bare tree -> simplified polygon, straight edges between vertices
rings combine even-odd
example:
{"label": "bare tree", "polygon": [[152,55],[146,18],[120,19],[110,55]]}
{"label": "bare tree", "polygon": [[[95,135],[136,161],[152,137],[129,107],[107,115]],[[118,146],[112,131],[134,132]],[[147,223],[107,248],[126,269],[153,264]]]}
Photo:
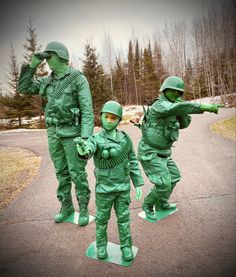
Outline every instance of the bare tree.
{"label": "bare tree", "polygon": [[113,82],[112,73],[112,69],[114,65],[114,49],[112,43],[111,37],[109,33],[110,32],[105,32],[104,35],[104,43],[103,48],[104,54],[105,66],[108,70],[108,72],[110,79],[110,87],[112,98],[114,95]]}
{"label": "bare tree", "polygon": [[[204,87],[207,93],[207,96],[212,97],[220,94],[222,97],[229,93],[232,93],[235,86],[235,68],[236,70],[235,61],[236,56],[235,54],[236,42],[235,35],[236,21],[235,10],[226,6],[223,5],[219,6],[213,6],[203,12],[203,15],[199,18],[194,20],[192,26],[194,62],[195,67],[202,71],[196,75],[203,77],[197,82],[200,84],[201,94],[204,93]],[[202,64],[202,67],[197,65]]]}
{"label": "bare tree", "polygon": [[[183,21],[177,22],[171,22],[168,24],[166,23],[163,30],[164,36],[167,42],[167,50],[168,56],[165,57],[169,60],[167,62],[169,66],[169,70],[171,74],[175,74],[180,76],[184,76],[185,69],[186,65],[186,24],[184,20]],[[167,58],[168,57],[170,57],[170,59]]]}

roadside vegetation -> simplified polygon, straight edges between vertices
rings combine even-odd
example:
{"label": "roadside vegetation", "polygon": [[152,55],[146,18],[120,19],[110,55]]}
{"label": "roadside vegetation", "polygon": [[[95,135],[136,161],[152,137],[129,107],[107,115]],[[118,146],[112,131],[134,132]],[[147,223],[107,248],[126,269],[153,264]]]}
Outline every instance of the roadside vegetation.
{"label": "roadside vegetation", "polygon": [[210,130],[222,136],[232,140],[235,141],[236,141],[236,116],[234,116],[217,122],[215,123],[210,126]]}
{"label": "roadside vegetation", "polygon": [[0,178],[0,211],[7,207],[20,193],[23,189],[29,185],[37,174],[41,163],[41,158],[32,153],[31,151],[13,147],[0,147],[0,173],[1,171]]}

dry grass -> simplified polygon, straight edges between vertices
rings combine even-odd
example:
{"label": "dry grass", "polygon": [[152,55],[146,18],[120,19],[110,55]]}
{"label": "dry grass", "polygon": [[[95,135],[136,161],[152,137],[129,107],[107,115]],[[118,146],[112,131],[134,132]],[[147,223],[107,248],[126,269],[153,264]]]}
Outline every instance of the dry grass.
{"label": "dry grass", "polygon": [[1,210],[8,206],[19,194],[24,188],[32,182],[33,178],[37,175],[38,171],[41,161],[41,157],[38,157],[30,151],[18,148],[6,147],[0,147],[0,210]]}
{"label": "dry grass", "polygon": [[236,116],[234,116],[229,118],[228,118],[224,120],[219,121],[215,123],[210,126],[210,130],[211,130],[216,133],[230,139],[234,141],[236,141]]}

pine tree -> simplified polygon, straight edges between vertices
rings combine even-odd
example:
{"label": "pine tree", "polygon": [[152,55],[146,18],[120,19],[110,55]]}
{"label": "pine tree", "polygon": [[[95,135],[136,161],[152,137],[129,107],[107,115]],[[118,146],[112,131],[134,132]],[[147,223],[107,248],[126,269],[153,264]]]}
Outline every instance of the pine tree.
{"label": "pine tree", "polygon": [[85,60],[83,60],[83,72],[87,79],[89,83],[92,95],[93,101],[93,105],[95,117],[95,123],[96,125],[100,125],[100,112],[103,105],[109,98],[109,94],[107,84],[107,79],[104,72],[102,65],[98,64],[96,52],[96,48],[91,46],[89,42],[86,42],[84,56],[85,54]]}
{"label": "pine tree", "polygon": [[[5,119],[6,117],[6,113],[8,108],[3,104],[4,98],[4,97],[2,93],[2,89],[0,85],[0,119]],[[1,82],[0,84],[1,86]]]}
{"label": "pine tree", "polygon": [[134,61],[133,46],[131,41],[129,41],[128,52],[128,57],[127,70],[126,75],[127,85],[127,89],[126,104],[134,104],[134,89],[135,91],[134,84],[134,77],[133,73],[134,67]]}
{"label": "pine tree", "polygon": [[128,94],[126,100],[127,100],[127,104],[138,104],[139,102],[138,96],[137,83],[135,69],[135,58],[133,49],[133,45],[131,41],[129,41],[128,54],[127,74],[127,82]]}
{"label": "pine tree", "polygon": [[157,78],[157,84],[159,88],[166,77],[166,75],[167,75],[163,64],[162,55],[161,46],[157,43],[159,42],[155,41],[154,44],[153,62],[155,67],[155,71]]}
{"label": "pine tree", "polygon": [[123,105],[125,105],[125,96],[127,89],[126,91],[125,80],[125,68],[121,61],[119,57],[117,57],[116,60],[116,65],[113,70],[113,78],[114,94],[115,98],[116,96],[117,101]]}
{"label": "pine tree", "polygon": [[[25,56],[24,54],[24,59],[26,63],[30,63],[32,56],[35,52],[41,51],[42,47],[41,45],[38,45],[37,38],[37,34],[35,28],[34,28],[32,23],[32,19],[30,17],[29,24],[26,29],[27,33],[26,42],[23,46],[26,51]],[[43,124],[42,117],[44,113],[42,107],[44,103],[43,102],[42,98],[38,95],[33,95],[35,96],[27,96],[32,99],[31,102],[36,115],[40,115],[40,125],[41,129],[44,125]],[[40,64],[40,65],[37,69],[35,75],[36,79],[38,77],[46,76],[48,73],[45,68],[47,62],[44,62]]]}
{"label": "pine tree", "polygon": [[10,88],[10,92],[8,96],[2,96],[1,99],[1,103],[6,107],[7,107],[6,113],[7,117],[14,118],[18,118],[18,123],[20,128],[22,125],[22,117],[27,116],[32,116],[33,114],[32,110],[31,101],[29,97],[22,95],[19,94],[17,90],[17,86],[19,77],[19,71],[18,67],[17,58],[12,44],[11,42],[10,53],[9,69],[8,74],[9,72],[8,79],[8,83]]}
{"label": "pine tree", "polygon": [[190,100],[194,98],[193,92],[192,90],[193,74],[193,70],[191,62],[189,58],[188,58],[186,67],[185,72],[184,81],[185,79],[185,85],[184,96],[186,100]]}
{"label": "pine tree", "polygon": [[136,40],[135,47],[134,64],[134,69],[136,85],[137,97],[137,104],[141,104],[141,90],[140,92],[141,88],[140,89],[141,82],[140,77],[141,71],[140,73],[141,67],[141,52],[139,48],[139,44],[138,40]]}
{"label": "pine tree", "polygon": [[151,102],[158,96],[159,86],[157,85],[159,85],[156,73],[155,72],[151,48],[151,45],[149,41],[148,47],[144,49],[142,60],[142,68],[141,73],[142,71],[141,81],[142,95],[141,102],[142,104],[146,103]]}
{"label": "pine tree", "polygon": [[137,39],[135,45],[135,50],[134,65],[134,69],[136,78],[139,79],[140,77],[140,56],[139,43]]}

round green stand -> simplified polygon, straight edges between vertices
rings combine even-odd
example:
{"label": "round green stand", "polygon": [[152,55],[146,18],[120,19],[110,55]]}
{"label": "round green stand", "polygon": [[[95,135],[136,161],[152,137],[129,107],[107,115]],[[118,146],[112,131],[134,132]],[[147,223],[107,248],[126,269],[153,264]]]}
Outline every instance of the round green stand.
{"label": "round green stand", "polygon": [[103,259],[99,259],[97,258],[97,254],[96,241],[94,241],[94,242],[90,244],[86,252],[86,256],[90,258],[105,262],[112,263],[123,266],[130,266],[133,262],[137,254],[138,250],[138,248],[134,246],[132,246],[133,253],[134,255],[134,259],[130,261],[124,261],[122,257],[122,254],[120,249],[120,245],[115,244],[111,242],[108,242],[107,246],[107,250],[108,254],[107,258]]}
{"label": "round green stand", "polygon": [[[74,213],[73,213],[62,222],[64,222],[77,224],[78,226],[78,223],[79,213],[75,211]],[[94,217],[90,215],[89,216],[89,224],[94,218]]]}
{"label": "round green stand", "polygon": [[140,217],[150,222],[155,222],[165,218],[174,213],[179,210],[176,208],[172,208],[174,209],[164,210],[158,210],[156,211],[157,219],[158,220],[151,220],[147,218],[145,213],[144,211],[138,214]]}

